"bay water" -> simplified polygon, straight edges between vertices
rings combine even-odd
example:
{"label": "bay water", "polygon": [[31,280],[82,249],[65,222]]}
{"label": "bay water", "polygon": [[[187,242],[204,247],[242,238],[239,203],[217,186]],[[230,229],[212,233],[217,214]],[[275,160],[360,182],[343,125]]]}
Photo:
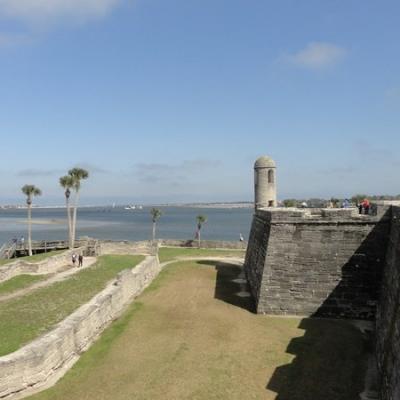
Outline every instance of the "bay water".
{"label": "bay water", "polygon": [[[253,212],[252,208],[198,208],[165,206],[160,208],[163,214],[157,224],[157,237],[167,239],[194,239],[196,229],[196,216],[201,214],[207,216],[207,221],[202,228],[202,240],[227,240],[234,241],[238,240],[241,233],[247,241],[249,233]],[[123,207],[86,207],[78,209],[77,237],[87,236],[99,239],[120,240],[147,240],[151,238],[152,224],[150,213],[150,207],[145,207],[141,209],[127,210]],[[61,240],[67,238],[66,208],[33,208],[32,213],[32,240]],[[27,209],[0,209],[0,245],[14,238],[27,237]]]}

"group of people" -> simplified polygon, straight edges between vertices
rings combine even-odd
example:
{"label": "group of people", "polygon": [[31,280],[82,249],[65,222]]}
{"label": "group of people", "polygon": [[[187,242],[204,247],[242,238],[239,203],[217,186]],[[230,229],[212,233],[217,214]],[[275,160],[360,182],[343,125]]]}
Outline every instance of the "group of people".
{"label": "group of people", "polygon": [[[358,203],[357,202],[357,207],[359,211],[359,214],[363,214],[368,215],[370,210],[370,201],[366,198]],[[349,208],[353,206],[350,200],[346,198],[346,199],[343,200],[341,204],[341,208]],[[335,204],[332,200],[328,203],[327,207],[329,208],[333,208],[338,207],[337,203]]]}
{"label": "group of people", "polygon": [[21,244],[19,245],[24,246],[25,244],[25,240],[24,236],[21,236],[21,237],[18,241],[17,237],[14,237],[12,241],[12,242],[16,244]]}
{"label": "group of people", "polygon": [[78,267],[82,267],[83,265],[83,256],[84,255],[80,254],[77,256],[76,252],[72,254],[72,263],[75,268],[76,261],[78,260]]}
{"label": "group of people", "polygon": [[368,215],[369,213],[370,208],[370,204],[369,200],[365,198],[365,199],[358,204],[359,214],[363,214]]}

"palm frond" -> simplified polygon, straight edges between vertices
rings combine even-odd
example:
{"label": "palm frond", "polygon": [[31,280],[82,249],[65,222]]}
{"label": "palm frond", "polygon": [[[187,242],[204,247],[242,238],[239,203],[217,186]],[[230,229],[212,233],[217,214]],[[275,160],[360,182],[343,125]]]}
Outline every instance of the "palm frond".
{"label": "palm frond", "polygon": [[161,210],[156,208],[152,208],[150,211],[150,213],[152,217],[152,221],[155,222],[162,216],[162,212]]}

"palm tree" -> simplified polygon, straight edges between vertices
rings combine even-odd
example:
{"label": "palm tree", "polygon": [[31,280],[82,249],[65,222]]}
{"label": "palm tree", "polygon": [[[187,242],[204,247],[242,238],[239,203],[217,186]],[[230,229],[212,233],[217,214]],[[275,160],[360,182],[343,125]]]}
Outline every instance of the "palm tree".
{"label": "palm tree", "polygon": [[158,220],[162,215],[162,211],[161,210],[156,208],[152,208],[150,211],[150,212],[152,219],[152,240],[154,244],[156,233],[156,224]]}
{"label": "palm tree", "polygon": [[68,239],[69,247],[71,250],[72,246],[72,220],[70,202],[69,203],[71,192],[71,188],[73,187],[74,183],[73,179],[71,175],[65,175],[59,179],[59,184],[60,182],[61,187],[65,189],[66,207],[67,211],[68,227]]}
{"label": "palm tree", "polygon": [[71,245],[73,249],[75,242],[76,223],[77,215],[77,211],[79,200],[79,193],[81,185],[81,180],[87,179],[89,177],[89,173],[87,170],[80,168],[74,168],[68,171],[68,175],[71,176],[73,183],[72,187],[75,192],[75,199],[73,207],[73,214],[71,226]]}
{"label": "palm tree", "polygon": [[198,241],[198,246],[200,249],[201,239],[201,229],[203,224],[207,222],[207,216],[203,215],[199,215],[196,217],[197,225],[197,230],[196,234]]}
{"label": "palm tree", "polygon": [[28,210],[28,255],[31,256],[32,254],[32,250],[31,231],[31,219],[32,201],[34,196],[38,196],[42,194],[41,190],[33,185],[24,185],[21,190],[27,197],[26,204],[27,202]]}

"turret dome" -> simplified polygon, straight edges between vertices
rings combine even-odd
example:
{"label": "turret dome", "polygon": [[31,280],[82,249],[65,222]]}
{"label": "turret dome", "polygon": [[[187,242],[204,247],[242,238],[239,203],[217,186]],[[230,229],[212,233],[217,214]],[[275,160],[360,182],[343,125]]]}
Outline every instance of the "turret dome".
{"label": "turret dome", "polygon": [[276,165],[273,159],[267,156],[260,156],[256,161],[254,165],[254,168],[275,168],[276,166]]}

